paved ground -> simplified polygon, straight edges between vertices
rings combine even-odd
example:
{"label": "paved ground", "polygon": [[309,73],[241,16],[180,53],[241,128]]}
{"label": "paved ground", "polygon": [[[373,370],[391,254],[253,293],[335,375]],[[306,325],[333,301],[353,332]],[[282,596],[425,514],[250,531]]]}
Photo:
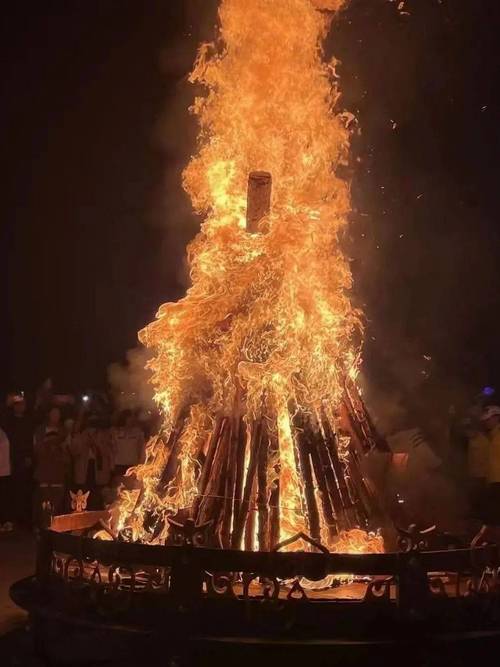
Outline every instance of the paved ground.
{"label": "paved ground", "polygon": [[11,533],[0,533],[0,637],[8,632],[25,624],[27,616],[9,599],[9,587],[14,582],[33,573],[35,560],[35,542],[34,537],[29,531],[15,531]]}
{"label": "paved ground", "polygon": [[35,541],[33,535],[27,531],[15,531],[11,533],[0,533],[0,666],[5,667],[34,667],[39,664],[33,657],[31,637],[27,624],[27,615],[12,602],[9,597],[9,588],[12,583],[33,573],[35,558]]}

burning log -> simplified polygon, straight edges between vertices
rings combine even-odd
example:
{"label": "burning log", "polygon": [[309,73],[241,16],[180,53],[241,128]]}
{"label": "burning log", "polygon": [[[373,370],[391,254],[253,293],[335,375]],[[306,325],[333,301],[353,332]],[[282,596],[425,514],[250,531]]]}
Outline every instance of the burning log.
{"label": "burning log", "polygon": [[[331,498],[332,493],[336,498],[339,511],[341,506],[339,493],[335,484],[335,480],[330,467],[327,453],[324,447],[323,441],[310,431],[309,451],[318,488],[324,517],[330,539],[334,539],[338,531],[337,527],[338,523],[333,510]],[[329,479],[327,482],[327,475],[329,475]]]}
{"label": "burning log", "polygon": [[350,498],[343,467],[338,454],[338,444],[336,436],[332,430],[328,420],[324,419],[322,423],[325,437],[325,444],[331,461],[337,484],[344,508],[350,506]]}
{"label": "burning log", "polygon": [[231,439],[231,424],[229,419],[225,418],[223,422],[210,477],[200,509],[198,523],[204,523],[210,519],[213,523],[215,534],[219,532],[221,520],[221,515],[224,505],[224,493],[226,481],[226,477],[225,472],[229,455],[229,450]]}
{"label": "burning log", "polygon": [[263,230],[259,226],[260,221],[269,214],[271,205],[272,177],[270,173],[262,171],[255,171],[250,173],[248,181],[247,204],[247,231],[251,233],[256,233]]}
{"label": "burning log", "polygon": [[221,504],[221,485],[223,492],[225,479],[222,475],[224,464],[227,464],[228,452],[230,440],[230,423],[228,418],[223,418],[220,429],[210,474],[203,493],[197,520],[200,524],[212,519],[214,523],[214,529],[217,529],[219,512],[215,512],[217,507],[220,511]]}
{"label": "burning log", "polygon": [[269,440],[267,433],[263,433],[261,441],[258,462],[257,476],[258,484],[257,502],[259,523],[258,532],[259,549],[262,551],[269,551],[269,508],[268,471],[268,458]]}
{"label": "burning log", "polygon": [[221,417],[217,417],[209,442],[207,453],[200,476],[198,483],[198,495],[195,501],[193,509],[193,516],[197,517],[205,493],[209,478],[212,472],[213,463],[224,423],[224,419]]}
{"label": "burning log", "polygon": [[325,441],[320,433],[311,434],[312,443],[311,448],[312,458],[315,469],[316,478],[321,480],[321,471],[323,472],[326,488],[325,496],[330,498],[334,520],[337,530],[345,529],[345,507],[343,499],[338,486],[336,477]]}
{"label": "burning log", "polygon": [[238,444],[236,460],[235,483],[235,490],[233,514],[233,533],[231,541],[232,548],[238,548],[234,538],[234,527],[236,523],[236,519],[239,515],[240,511],[243,493],[245,456],[247,443],[247,425],[243,418],[239,418],[238,440]]}
{"label": "burning log", "polygon": [[230,543],[230,535],[232,518],[236,510],[236,477],[239,447],[240,427],[240,420],[239,416],[232,416],[231,433],[227,463],[226,483],[225,485],[223,518],[221,532],[221,540],[224,547],[229,549]]}
{"label": "burning log", "polygon": [[321,541],[319,513],[317,506],[312,475],[311,462],[309,455],[309,448],[306,433],[303,428],[298,431],[298,451],[301,471],[304,484],[304,493],[306,502],[309,527],[309,533],[312,538],[317,541]]}
{"label": "burning log", "polygon": [[255,544],[255,534],[256,512],[255,506],[256,504],[256,493],[257,481],[256,476],[254,476],[249,503],[249,507],[248,514],[245,526],[244,543],[244,548],[248,551],[253,551]]}
{"label": "burning log", "polygon": [[349,425],[351,431],[361,449],[365,451],[370,450],[376,447],[378,450],[389,452],[390,450],[386,440],[380,435],[373,422],[358,389],[354,383],[350,382],[345,382],[345,388],[344,409],[346,410],[347,418]]}
{"label": "burning log", "polygon": [[[269,520],[269,545],[271,550],[279,543],[280,535],[280,517],[279,513],[280,495],[280,489],[279,476],[280,468],[279,463],[275,462],[274,471],[276,478],[271,485],[269,505],[270,505]],[[279,449],[276,435],[272,434],[269,438],[269,458],[273,461],[277,461],[278,453]]]}
{"label": "burning log", "polygon": [[[180,437],[184,428],[187,417],[187,410],[182,410],[171,431],[165,447],[170,454],[159,481],[156,486],[157,492],[161,494],[167,489],[169,484],[175,477],[178,467],[178,458],[180,451]],[[151,510],[145,513],[144,520],[144,525],[150,534],[155,538],[161,533],[165,525],[165,515]],[[145,487],[142,487],[136,499],[136,505],[141,503],[144,496]]]}
{"label": "burning log", "polygon": [[171,452],[167,463],[162,473],[158,486],[159,489],[164,489],[173,478],[175,475],[178,463],[178,459],[180,444],[180,436],[183,430],[187,417],[187,411],[183,410],[179,416],[174,426],[171,431],[166,447]]}
{"label": "burning log", "polygon": [[250,457],[246,477],[243,497],[233,532],[232,541],[233,546],[236,548],[240,545],[248,515],[257,467],[259,450],[261,442],[262,428],[262,422],[259,420],[252,423],[250,449]]}

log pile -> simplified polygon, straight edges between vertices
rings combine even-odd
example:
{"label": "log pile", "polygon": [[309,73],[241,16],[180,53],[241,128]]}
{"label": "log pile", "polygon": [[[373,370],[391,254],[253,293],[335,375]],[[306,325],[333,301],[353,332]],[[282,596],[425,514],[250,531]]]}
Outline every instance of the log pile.
{"label": "log pile", "polygon": [[[190,518],[198,525],[211,524],[213,544],[225,548],[270,551],[279,543],[283,500],[280,485],[279,445],[277,433],[263,417],[248,423],[240,416],[239,404],[236,400],[234,414],[222,415],[217,418],[201,459],[197,496],[192,507],[182,510],[183,518]],[[339,415],[327,414],[327,408],[320,414],[306,415],[290,409],[295,458],[302,498],[302,507],[297,509],[305,517],[309,537],[316,542],[326,540],[330,543],[342,532],[357,528],[369,528],[381,523],[383,511],[375,490],[363,470],[363,456],[374,449],[388,451],[387,445],[377,432],[354,382],[346,381],[343,401]],[[247,232],[265,234],[271,202],[271,175],[265,172],[253,172],[249,178],[247,218]],[[182,427],[182,418],[171,436],[170,457],[160,482],[163,486],[174,477],[177,464],[177,443]]]}
{"label": "log pile", "polygon": [[[217,419],[207,446],[198,481],[198,496],[187,514],[199,525],[211,522],[212,544],[225,548],[267,551],[272,550],[280,540],[280,503],[278,442],[276,434],[270,431],[265,419],[255,420],[250,424],[235,416],[227,416]],[[384,519],[384,513],[376,491],[363,470],[363,456],[374,448],[383,450],[386,446],[371,424],[358,394],[352,386],[346,393],[343,409],[355,425],[353,429],[342,434],[334,433],[326,414],[318,421],[302,416],[293,419],[296,464],[300,479],[303,503],[301,510],[307,522],[308,535],[316,542],[333,542],[340,533],[359,527],[366,529],[380,526]],[[340,444],[341,439],[350,442]],[[354,395],[356,403],[351,400]]]}

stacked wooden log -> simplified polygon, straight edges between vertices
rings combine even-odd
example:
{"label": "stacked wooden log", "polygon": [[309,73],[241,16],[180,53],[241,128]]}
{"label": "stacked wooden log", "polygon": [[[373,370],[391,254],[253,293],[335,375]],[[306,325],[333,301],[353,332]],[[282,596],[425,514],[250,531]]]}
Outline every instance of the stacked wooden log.
{"label": "stacked wooden log", "polygon": [[[198,481],[198,496],[188,512],[197,525],[210,521],[214,544],[225,548],[268,551],[273,549],[280,540],[280,518],[286,503],[280,495],[279,443],[272,423],[263,418],[249,423],[236,416],[226,416],[217,419],[207,446]],[[296,465],[301,488],[302,506],[296,509],[306,519],[308,534],[315,541],[332,543],[341,532],[360,527],[367,529],[382,524],[384,512],[374,486],[366,476],[363,466],[363,456],[373,448],[383,449],[385,444],[365,415],[362,422],[358,418],[359,405],[351,402],[353,387],[344,400],[344,408],[352,420],[356,419],[356,429],[336,434],[328,416],[296,415],[292,421]]]}

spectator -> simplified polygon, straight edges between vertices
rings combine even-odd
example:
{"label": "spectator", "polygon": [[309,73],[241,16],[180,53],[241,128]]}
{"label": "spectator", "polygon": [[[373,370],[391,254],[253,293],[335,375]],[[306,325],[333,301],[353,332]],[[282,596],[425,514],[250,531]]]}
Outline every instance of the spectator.
{"label": "spectator", "polygon": [[464,422],[465,432],[468,440],[467,459],[469,502],[472,518],[478,518],[482,517],[484,498],[488,469],[489,441],[484,429],[475,424],[470,418]]}
{"label": "spectator", "polygon": [[115,473],[119,476],[123,476],[129,468],[135,466],[144,461],[145,447],[145,442],[144,433],[138,425],[135,415],[131,410],[124,410],[120,416],[118,424],[112,431],[112,440],[115,468]]}
{"label": "spectator", "polygon": [[10,532],[13,528],[13,524],[11,520],[11,509],[13,505],[11,495],[11,471],[10,444],[6,433],[0,428],[0,532]]}
{"label": "spectator", "polygon": [[67,435],[61,420],[61,410],[57,407],[52,407],[49,411],[45,423],[40,426],[35,433],[34,440],[35,478],[37,485],[35,495],[35,519],[38,526],[43,525],[45,516],[49,513],[53,515],[64,511],[65,490],[69,465],[69,457],[67,447]]}
{"label": "spectator", "polygon": [[89,492],[87,503],[87,509],[92,510],[102,509],[103,505],[102,490],[109,484],[113,465],[113,456],[110,431],[105,425],[103,419],[97,415],[93,415],[88,418],[87,426],[79,433],[75,434],[69,447],[73,458],[73,479],[76,491],[81,489],[84,493]]}
{"label": "spectator", "polygon": [[465,513],[461,496],[456,487],[441,471],[441,461],[423,433],[419,428],[409,428],[395,432],[386,438],[392,453],[392,463],[389,468],[388,475],[384,483],[384,494],[395,497],[397,501],[392,509],[392,514],[400,526],[414,523],[426,529],[435,523],[442,530],[459,536],[465,532],[463,517]]}
{"label": "spectator", "polygon": [[450,406],[449,411],[449,421],[448,440],[449,446],[444,466],[446,473],[455,484],[461,489],[468,479],[468,439],[467,435],[464,431],[463,424],[457,414],[454,406]]}
{"label": "spectator", "polygon": [[473,545],[489,542],[500,544],[500,406],[488,406],[483,412],[481,419],[488,437],[487,482],[483,511],[483,526],[473,541]]}
{"label": "spectator", "polygon": [[51,405],[53,405],[53,397],[54,393],[52,379],[48,377],[38,389],[35,396],[34,413],[39,417],[45,415],[50,409]]}
{"label": "spectator", "polygon": [[4,429],[10,442],[12,471],[12,503],[15,523],[30,525],[32,516],[32,489],[33,467],[33,427],[30,419],[26,414],[26,403],[22,395],[15,395],[5,421]]}

